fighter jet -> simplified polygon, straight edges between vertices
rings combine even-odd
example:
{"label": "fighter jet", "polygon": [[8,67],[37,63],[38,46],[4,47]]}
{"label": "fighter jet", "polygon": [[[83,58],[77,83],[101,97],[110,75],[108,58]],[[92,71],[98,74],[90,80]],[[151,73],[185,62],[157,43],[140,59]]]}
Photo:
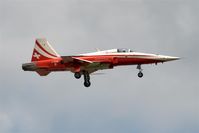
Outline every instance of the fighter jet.
{"label": "fighter jet", "polygon": [[138,75],[139,78],[142,78],[143,76],[141,65],[146,64],[151,64],[155,63],[155,64],[181,59],[178,57],[169,56],[161,55],[144,53],[132,51],[131,49],[119,48],[121,49],[113,49],[94,52],[90,53],[75,55],[64,56],[60,56],[52,47],[46,39],[42,38],[40,39],[36,39],[35,44],[33,51],[31,62],[29,63],[22,64],[22,69],[25,71],[32,71],[36,72],[41,76],[46,76],[50,73],[52,72],[63,71],[69,71],[73,73],[74,73],[74,78],[79,79],[83,76],[84,80],[84,86],[88,88],[91,84],[90,79],[90,74],[95,72],[99,70],[108,69],[112,69],[117,66],[130,65],[137,65],[137,69],[139,70]]}

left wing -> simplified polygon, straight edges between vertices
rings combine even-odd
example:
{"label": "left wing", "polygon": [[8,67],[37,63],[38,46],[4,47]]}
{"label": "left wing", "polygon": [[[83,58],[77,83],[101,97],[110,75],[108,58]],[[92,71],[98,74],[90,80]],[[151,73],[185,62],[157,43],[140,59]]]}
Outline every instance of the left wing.
{"label": "left wing", "polygon": [[84,67],[82,68],[90,73],[92,73],[98,70],[100,70],[110,68],[110,63],[99,62],[95,62],[79,58],[80,57],[70,56],[61,56],[63,63],[79,64],[81,67]]}
{"label": "left wing", "polygon": [[90,64],[88,63],[94,63],[94,62],[87,60],[82,59],[77,57],[71,56],[61,56],[61,57],[63,61],[63,63],[75,63],[86,64],[84,63],[88,64],[86,63]]}

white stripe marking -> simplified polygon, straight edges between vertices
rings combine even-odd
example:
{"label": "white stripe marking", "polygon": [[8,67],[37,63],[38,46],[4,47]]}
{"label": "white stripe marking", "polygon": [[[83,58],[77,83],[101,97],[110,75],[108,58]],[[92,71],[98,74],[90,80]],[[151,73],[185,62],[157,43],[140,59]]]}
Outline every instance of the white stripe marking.
{"label": "white stripe marking", "polygon": [[56,52],[46,39],[37,39],[37,41],[43,49],[44,49],[51,54],[55,56],[60,57],[60,55],[56,53]]}
{"label": "white stripe marking", "polygon": [[48,54],[41,49],[40,50],[39,46],[35,45],[35,50],[42,55],[48,58],[56,59],[55,58],[57,57],[54,57]]}

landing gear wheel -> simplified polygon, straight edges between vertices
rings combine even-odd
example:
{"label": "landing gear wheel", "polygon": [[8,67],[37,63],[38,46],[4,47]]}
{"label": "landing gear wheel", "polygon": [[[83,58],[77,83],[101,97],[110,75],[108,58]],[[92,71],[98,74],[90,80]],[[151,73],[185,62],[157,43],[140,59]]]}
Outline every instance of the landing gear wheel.
{"label": "landing gear wheel", "polygon": [[138,75],[139,78],[142,78],[143,77],[143,73],[141,72],[139,72]]}
{"label": "landing gear wheel", "polygon": [[80,72],[76,72],[74,75],[74,76],[76,79],[80,79],[81,77],[81,73]]}
{"label": "landing gear wheel", "polygon": [[91,83],[90,81],[85,81],[84,84],[85,87],[90,87]]}

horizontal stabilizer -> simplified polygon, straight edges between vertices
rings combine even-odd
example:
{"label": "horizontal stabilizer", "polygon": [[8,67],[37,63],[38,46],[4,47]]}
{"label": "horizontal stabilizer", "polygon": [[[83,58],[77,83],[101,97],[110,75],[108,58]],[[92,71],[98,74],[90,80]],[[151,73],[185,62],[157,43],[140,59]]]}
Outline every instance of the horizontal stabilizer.
{"label": "horizontal stabilizer", "polygon": [[51,71],[41,70],[37,70],[36,72],[41,76],[47,76],[50,72]]}

